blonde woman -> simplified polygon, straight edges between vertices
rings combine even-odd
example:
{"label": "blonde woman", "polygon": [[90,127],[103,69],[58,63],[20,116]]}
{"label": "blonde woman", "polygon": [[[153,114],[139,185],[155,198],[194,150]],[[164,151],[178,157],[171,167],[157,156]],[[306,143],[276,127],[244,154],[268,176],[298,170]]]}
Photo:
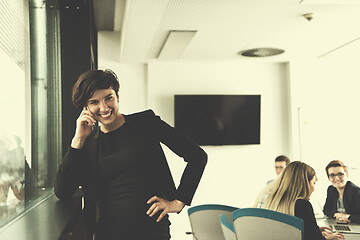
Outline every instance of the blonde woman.
{"label": "blonde woman", "polygon": [[331,232],[331,229],[324,227],[319,228],[316,222],[312,206],[309,200],[312,193],[315,189],[315,185],[317,180],[316,174],[313,168],[303,162],[295,161],[290,163],[284,171],[277,185],[267,199],[264,201],[263,208],[269,209],[302,218],[304,222],[304,240],[331,239],[344,239],[343,235],[339,233],[335,233]]}

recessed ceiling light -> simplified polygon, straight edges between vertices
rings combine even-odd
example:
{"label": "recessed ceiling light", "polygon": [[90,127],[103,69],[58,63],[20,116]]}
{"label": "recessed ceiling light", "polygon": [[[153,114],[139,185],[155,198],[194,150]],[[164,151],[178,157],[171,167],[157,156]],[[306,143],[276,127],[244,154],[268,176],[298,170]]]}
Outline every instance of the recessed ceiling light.
{"label": "recessed ceiling light", "polygon": [[248,57],[266,57],[273,56],[281,54],[285,52],[286,51],[282,49],[272,48],[256,48],[252,49],[244,50],[237,53],[240,55]]}

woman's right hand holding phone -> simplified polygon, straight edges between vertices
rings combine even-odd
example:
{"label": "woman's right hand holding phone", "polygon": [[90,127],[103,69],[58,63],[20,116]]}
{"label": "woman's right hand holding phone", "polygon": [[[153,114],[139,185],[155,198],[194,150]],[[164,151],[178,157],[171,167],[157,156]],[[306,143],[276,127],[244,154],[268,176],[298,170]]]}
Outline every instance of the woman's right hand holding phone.
{"label": "woman's right hand holding phone", "polygon": [[87,109],[85,105],[77,120],[76,121],[76,129],[75,134],[72,140],[71,145],[72,148],[81,149],[83,146],[86,138],[91,134],[93,125],[97,122],[96,121],[93,116],[92,112]]}

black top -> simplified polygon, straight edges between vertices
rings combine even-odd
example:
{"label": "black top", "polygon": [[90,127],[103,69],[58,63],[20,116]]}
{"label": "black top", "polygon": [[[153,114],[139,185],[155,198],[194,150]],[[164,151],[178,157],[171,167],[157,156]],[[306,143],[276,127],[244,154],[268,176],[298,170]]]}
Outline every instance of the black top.
{"label": "black top", "polygon": [[[350,215],[349,219],[351,222],[360,223],[360,188],[350,181],[347,181],[344,191],[343,198],[343,202],[345,209],[346,213]],[[339,211],[337,211],[337,203],[339,196],[339,194],[336,188],[332,186],[329,186],[327,190],[327,196],[323,211],[326,216],[333,218],[334,214]]]}
{"label": "black top", "polygon": [[302,199],[298,199],[296,202],[295,207],[295,216],[299,218],[303,219],[304,225],[304,236],[303,240],[324,240],[325,238],[323,237],[318,225],[317,226],[316,220],[314,214],[313,208],[310,202],[306,200]]}
{"label": "black top", "polygon": [[100,131],[99,141],[100,145],[99,150],[99,174],[101,182],[100,220],[98,238],[103,239],[144,239],[154,237],[170,237],[169,232],[169,227],[170,223],[167,215],[159,223],[155,222],[159,214],[157,214],[151,218],[145,214],[151,205],[146,204],[147,200],[154,196],[158,196],[164,198],[159,188],[151,180],[151,176],[145,162],[147,160],[142,151],[138,151],[141,143],[136,136],[137,126],[131,122],[125,122],[125,124],[117,129],[105,134]]}
{"label": "black top", "polygon": [[[125,116],[127,124],[131,122],[136,125],[137,131],[130,137],[139,141],[137,152],[142,152],[146,157],[145,166],[151,175],[149,181],[154,182],[166,199],[171,200],[177,199],[183,202],[187,205],[190,205],[198,185],[207,162],[207,155],[199,146],[172,127],[163,121],[150,110]],[[97,126],[86,140],[82,149],[74,149],[70,147],[64,157],[58,169],[54,185],[54,192],[59,199],[69,199],[81,185],[84,193],[85,237],[87,239],[92,239],[92,235],[96,231],[99,220],[98,207],[102,189],[99,179],[98,163],[99,149],[100,146],[99,141],[100,132]],[[175,186],[166,158],[160,143],[165,145],[186,162],[186,166],[184,170],[178,187]]]}

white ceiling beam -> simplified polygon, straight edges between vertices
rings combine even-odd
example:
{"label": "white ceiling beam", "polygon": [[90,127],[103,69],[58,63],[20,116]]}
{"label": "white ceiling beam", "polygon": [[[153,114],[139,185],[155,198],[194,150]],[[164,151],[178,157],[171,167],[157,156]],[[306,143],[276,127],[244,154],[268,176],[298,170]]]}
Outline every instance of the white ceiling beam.
{"label": "white ceiling beam", "polygon": [[185,31],[173,30],[171,31],[170,31],[159,53],[158,58],[161,59],[174,59],[179,58],[188,45],[196,34],[196,31]]}
{"label": "white ceiling beam", "polygon": [[125,61],[135,61],[139,59],[146,59],[150,47],[154,36],[162,19],[164,13],[169,0],[126,0],[125,6],[125,10],[121,34],[120,60]]}
{"label": "white ceiling beam", "polygon": [[115,9],[114,23],[114,31],[121,31],[121,30],[123,23],[125,8],[125,6],[126,0],[116,0],[115,3]]}

